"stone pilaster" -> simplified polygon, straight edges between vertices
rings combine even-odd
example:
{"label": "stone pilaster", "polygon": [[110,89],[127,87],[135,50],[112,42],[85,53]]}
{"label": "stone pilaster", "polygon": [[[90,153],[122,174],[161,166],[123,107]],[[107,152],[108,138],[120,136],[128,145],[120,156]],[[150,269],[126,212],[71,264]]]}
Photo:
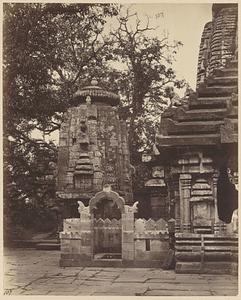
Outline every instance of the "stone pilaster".
{"label": "stone pilaster", "polygon": [[122,212],[122,257],[123,261],[133,261],[135,255],[134,250],[134,212],[136,212],[136,208],[133,204],[133,207],[126,205],[125,204],[125,209],[123,214]]}
{"label": "stone pilaster", "polygon": [[165,179],[167,183],[168,187],[169,203],[170,212],[170,216],[168,217],[175,219],[175,224],[176,232],[179,232],[180,230],[180,206],[179,187],[179,176],[175,174],[174,176],[169,177]]}
{"label": "stone pilaster", "polygon": [[213,188],[214,206],[214,233],[220,235],[218,234],[222,234],[226,233],[226,224],[222,221],[220,220],[218,216],[217,201],[217,183],[219,175],[219,172],[215,172],[213,175]]}
{"label": "stone pilaster", "polygon": [[191,175],[189,174],[180,174],[179,181],[180,201],[180,219],[181,225],[180,223],[181,231],[186,232],[190,232],[190,202],[191,182]]}

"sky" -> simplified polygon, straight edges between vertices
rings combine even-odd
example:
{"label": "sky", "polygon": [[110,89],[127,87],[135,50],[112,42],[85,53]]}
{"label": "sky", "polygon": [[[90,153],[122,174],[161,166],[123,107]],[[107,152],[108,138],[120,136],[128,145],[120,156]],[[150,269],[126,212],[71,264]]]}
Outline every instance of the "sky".
{"label": "sky", "polygon": [[[179,50],[176,56],[176,60],[173,64],[173,67],[180,79],[185,79],[194,90],[196,86],[196,79],[198,56],[202,32],[205,24],[212,20],[212,3],[196,4],[185,4],[181,3],[177,4],[172,3],[160,3],[150,4],[146,3],[144,4],[135,4],[130,7],[130,11],[136,11],[144,24],[147,15],[151,18],[150,25],[159,26],[155,31],[154,35],[161,38],[164,31],[169,33],[169,41],[171,42],[174,40],[180,41],[184,44]],[[159,18],[155,17],[159,14]]]}

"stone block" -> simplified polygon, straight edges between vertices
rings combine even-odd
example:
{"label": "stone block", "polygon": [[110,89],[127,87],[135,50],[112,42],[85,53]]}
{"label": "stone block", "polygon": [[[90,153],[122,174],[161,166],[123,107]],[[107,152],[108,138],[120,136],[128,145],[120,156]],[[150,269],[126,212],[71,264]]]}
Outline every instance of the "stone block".
{"label": "stone block", "polygon": [[150,250],[153,251],[160,251],[162,242],[159,240],[150,240]]}
{"label": "stone block", "polygon": [[123,250],[122,253],[122,259],[124,260],[128,260],[133,261],[135,256],[134,255],[134,249],[133,251],[127,250]]}
{"label": "stone block", "polygon": [[135,260],[141,260],[145,261],[150,260],[150,253],[149,251],[145,251],[137,249],[135,251]]}
{"label": "stone block", "polygon": [[64,232],[73,232],[77,231],[76,232],[80,231],[81,227],[80,228],[80,223],[81,223],[79,218],[75,218],[71,219],[64,219],[63,224],[63,228]]}
{"label": "stone block", "polygon": [[145,240],[143,239],[139,239],[141,240],[135,240],[135,248],[136,250],[144,252],[145,250]]}
{"label": "stone block", "polygon": [[135,222],[135,233],[144,233],[145,229],[145,220],[143,219],[137,219]]}
{"label": "stone block", "polygon": [[70,250],[71,248],[70,252],[74,254],[78,254],[80,253],[81,241],[80,239],[71,239],[70,242]]}
{"label": "stone block", "polygon": [[91,250],[91,246],[85,246],[81,245],[80,250],[80,254],[89,256],[90,257],[91,257],[91,253],[92,255]]}
{"label": "stone block", "polygon": [[61,253],[71,253],[70,240],[68,239],[61,239],[61,243],[60,250],[61,248]]}
{"label": "stone block", "polygon": [[122,242],[122,250],[125,251],[134,251],[134,240],[133,243],[126,243]]}
{"label": "stone block", "polygon": [[81,232],[82,230],[85,231],[91,231],[91,224],[90,220],[86,220],[88,221],[82,221],[81,224]]}
{"label": "stone block", "polygon": [[134,232],[132,231],[123,231],[122,238],[123,243],[134,243]]}
{"label": "stone block", "polygon": [[201,263],[199,262],[176,262],[175,271],[177,273],[194,273],[198,274],[201,273]]}
{"label": "stone block", "polygon": [[163,256],[164,258],[165,253],[160,253],[160,251],[151,251],[150,254],[150,259],[153,260],[160,260]]}
{"label": "stone block", "polygon": [[132,219],[123,219],[122,222],[122,226],[123,232],[128,231],[134,232],[134,220]]}
{"label": "stone block", "polygon": [[88,231],[84,232],[81,232],[81,245],[84,246],[90,246],[91,244],[91,236],[90,232],[86,232]]}

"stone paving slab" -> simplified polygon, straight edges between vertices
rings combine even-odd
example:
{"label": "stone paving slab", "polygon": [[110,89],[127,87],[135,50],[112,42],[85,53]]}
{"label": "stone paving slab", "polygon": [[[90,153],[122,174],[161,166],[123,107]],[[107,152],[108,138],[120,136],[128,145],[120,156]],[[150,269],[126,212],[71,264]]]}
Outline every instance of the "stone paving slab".
{"label": "stone paving slab", "polygon": [[193,274],[177,274],[173,271],[150,268],[127,268],[79,267],[69,267],[65,268],[58,265],[60,255],[60,251],[47,251],[31,249],[6,249],[4,257],[4,290],[12,295],[63,295],[101,296],[105,295],[114,296],[212,296],[237,296],[238,288],[237,276],[227,275]]}

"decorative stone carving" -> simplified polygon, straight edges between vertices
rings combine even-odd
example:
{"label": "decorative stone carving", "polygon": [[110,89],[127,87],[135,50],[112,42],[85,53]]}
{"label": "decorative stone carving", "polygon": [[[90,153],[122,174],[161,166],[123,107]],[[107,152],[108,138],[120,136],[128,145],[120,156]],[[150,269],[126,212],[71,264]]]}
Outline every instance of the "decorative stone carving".
{"label": "decorative stone carving", "polygon": [[119,103],[119,96],[104,90],[97,85],[93,85],[94,80],[91,85],[77,91],[73,98],[73,105],[65,115],[65,122],[61,125],[60,134],[60,141],[58,161],[58,174],[57,195],[61,195],[61,199],[68,201],[69,199],[88,200],[101,190],[104,184],[111,184],[114,190],[123,194],[127,203],[132,203],[132,189],[131,170],[129,154],[129,150],[127,142],[127,134],[126,125],[123,121],[119,119],[118,111],[113,107]]}
{"label": "decorative stone carving", "polygon": [[151,179],[146,182],[145,185],[147,187],[165,187],[166,185],[164,179],[156,178],[155,179]]}
{"label": "decorative stone carving", "polygon": [[220,126],[221,142],[224,143],[233,143],[237,142],[238,136],[234,134],[235,130],[234,129],[234,122],[233,124],[232,120],[226,118],[225,120],[224,118],[224,124]]}
{"label": "decorative stone carving", "polygon": [[152,177],[155,178],[164,178],[164,168],[161,166],[156,166],[152,168]]}
{"label": "decorative stone carving", "polygon": [[89,207],[89,206],[86,207],[83,203],[82,201],[78,201],[78,206],[79,204],[78,210],[80,214],[83,213],[89,213],[90,212]]}

